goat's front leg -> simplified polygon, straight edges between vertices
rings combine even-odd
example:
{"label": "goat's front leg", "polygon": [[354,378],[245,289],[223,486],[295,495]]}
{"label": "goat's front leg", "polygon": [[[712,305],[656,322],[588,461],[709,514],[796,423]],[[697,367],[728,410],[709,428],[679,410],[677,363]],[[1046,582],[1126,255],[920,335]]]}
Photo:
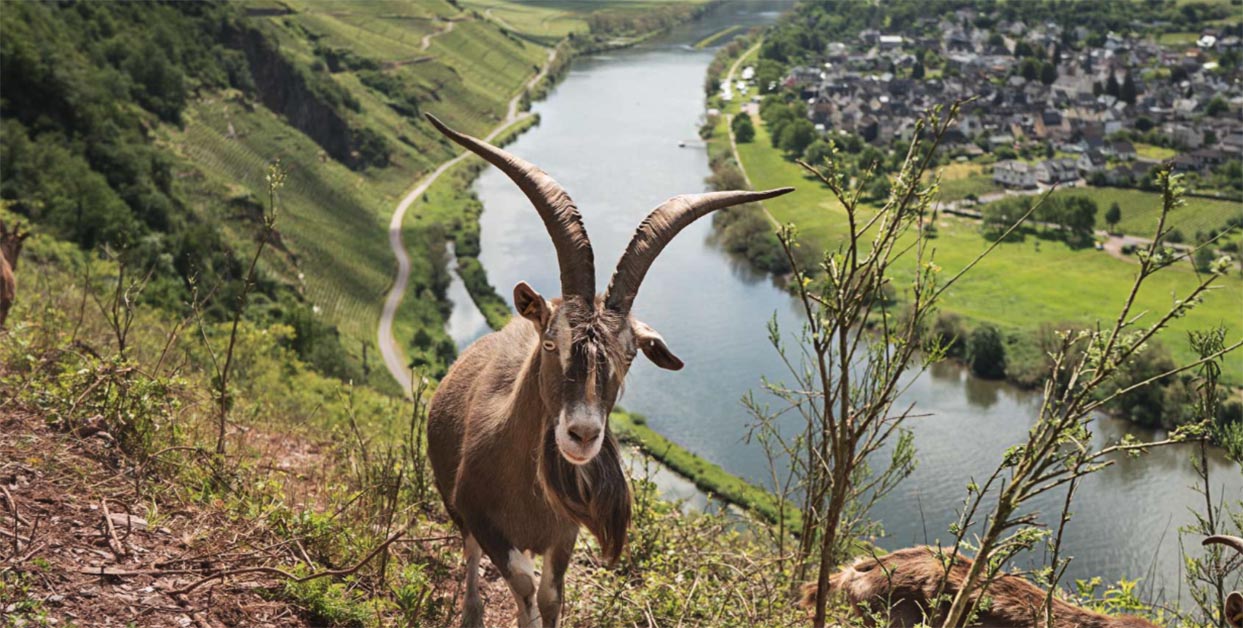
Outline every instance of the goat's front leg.
{"label": "goat's front leg", "polygon": [[[536,579],[534,565],[530,558],[524,553],[515,548],[511,547],[506,552],[505,566],[497,565],[504,576],[511,590],[518,608],[517,615],[518,628],[540,628],[540,622],[539,610],[536,605]],[[492,561],[497,562],[496,556]]]}
{"label": "goat's front leg", "polygon": [[557,628],[563,602],[564,580],[565,574],[570,562],[578,531],[574,530],[567,538],[556,544],[544,554],[543,571],[539,584],[538,597],[538,605],[544,628]]}
{"label": "goat's front leg", "polygon": [[483,605],[479,590],[479,570],[482,553],[482,549],[472,534],[464,534],[464,555],[466,560],[465,597],[463,608],[462,628],[481,628],[483,624]]}
{"label": "goat's front leg", "polygon": [[539,613],[536,603],[536,582],[534,565],[530,559],[484,519],[479,519],[469,524],[479,544],[506,580],[514,596],[518,609],[518,628],[539,628]]}

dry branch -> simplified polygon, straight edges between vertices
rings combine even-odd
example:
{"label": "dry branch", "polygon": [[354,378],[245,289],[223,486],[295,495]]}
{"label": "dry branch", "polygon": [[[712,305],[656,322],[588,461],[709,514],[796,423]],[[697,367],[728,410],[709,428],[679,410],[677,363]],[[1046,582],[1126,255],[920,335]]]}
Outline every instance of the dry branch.
{"label": "dry branch", "polygon": [[298,576],[277,568],[262,566],[250,567],[228,570],[207,576],[189,585],[170,592],[173,596],[187,593],[202,585],[217,579],[249,573],[265,573],[281,577],[296,583],[300,583],[324,577],[341,577],[354,574],[390,545],[406,533],[414,523],[410,522],[391,535],[353,566],[344,569],[326,570],[309,574],[305,576]]}

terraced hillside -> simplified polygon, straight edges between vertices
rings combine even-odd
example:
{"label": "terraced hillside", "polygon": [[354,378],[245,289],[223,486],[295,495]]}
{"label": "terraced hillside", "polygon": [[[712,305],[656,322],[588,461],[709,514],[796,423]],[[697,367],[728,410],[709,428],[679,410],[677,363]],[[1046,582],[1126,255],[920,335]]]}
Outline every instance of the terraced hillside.
{"label": "terraced hillside", "polygon": [[[426,110],[469,132],[484,134],[505,116],[506,107],[548,54],[541,47],[505,34],[494,24],[443,2],[356,3],[341,12],[312,2],[286,4],[290,11],[248,16],[278,43],[281,55],[296,67],[323,74],[342,89],[344,109],[352,115],[352,122],[385,142],[386,165],[351,169],[303,133],[290,128],[291,116],[280,116],[240,95],[224,92],[205,94],[190,105],[183,128],[165,128],[166,139],[189,162],[196,176],[186,178],[198,210],[222,222],[239,245],[247,235],[247,226],[228,222],[228,210],[215,200],[262,192],[265,161],[279,155],[291,169],[279,225],[288,256],[270,259],[267,269],[299,287],[316,312],[350,338],[345,348],[361,361],[363,344],[371,344],[382,298],[391,278],[393,262],[386,235],[387,216],[407,188],[454,153],[418,115]],[[441,252],[443,238],[453,225],[423,224],[411,228],[405,239],[414,260],[413,288],[400,313],[398,338],[415,339],[404,349],[414,361],[438,368],[452,358],[452,346],[444,336],[442,295],[447,281]]]}
{"label": "terraced hillside", "polygon": [[[536,88],[543,94],[576,50],[631,42],[707,6],[705,0],[666,4],[627,0],[529,7],[494,1],[483,9],[449,0],[389,0],[331,5],[307,0],[266,0],[252,3],[182,4],[22,5],[3,15],[4,149],[3,197],[17,215],[89,250],[103,247],[154,274],[147,298],[173,308],[206,294],[206,312],[219,318],[235,304],[241,274],[270,205],[264,177],[268,163],[279,157],[290,174],[280,198],[273,251],[260,259],[259,296],[249,305],[267,319],[292,325],[303,357],[327,373],[395,389],[378,362],[374,336],[384,295],[393,280],[394,261],[386,229],[395,206],[418,182],[459,152],[423,121],[428,111],[459,130],[484,137],[513,118],[513,109],[532,100],[526,89],[542,70],[551,77]],[[434,376],[446,369],[456,350],[443,328],[448,306],[445,243],[476,233],[477,209],[464,189],[453,194],[463,202],[430,213],[415,209],[405,224],[403,242],[413,260],[410,286],[394,324],[405,360]],[[518,32],[507,20],[517,12],[529,17]],[[450,182],[465,188],[472,176]]]}

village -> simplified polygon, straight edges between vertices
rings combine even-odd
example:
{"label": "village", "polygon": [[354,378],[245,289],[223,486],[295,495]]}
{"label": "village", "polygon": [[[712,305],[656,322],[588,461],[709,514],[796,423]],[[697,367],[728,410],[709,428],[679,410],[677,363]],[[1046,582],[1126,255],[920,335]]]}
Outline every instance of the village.
{"label": "village", "polygon": [[[853,134],[878,147],[910,139],[918,116],[937,105],[964,101],[958,124],[941,142],[958,161],[992,165],[993,192],[1078,186],[1151,187],[1153,169],[1165,161],[1188,176],[1188,186],[1202,193],[1238,201],[1243,190],[1243,174],[1238,163],[1243,152],[1243,89],[1239,79],[1243,44],[1236,25],[1207,29],[1180,42],[1161,44],[1154,34],[1095,33],[1082,26],[1065,33],[1058,24],[997,20],[990,29],[974,27],[978,12],[968,7],[938,20],[930,18],[899,34],[865,29],[853,40],[828,43],[818,65],[794,65],[776,84],[750,85],[764,76],[751,66],[734,85],[722,85],[723,101],[756,89],[760,92],[790,90],[807,104],[807,114],[820,135]],[[758,106],[759,95],[751,95],[750,109]]]}

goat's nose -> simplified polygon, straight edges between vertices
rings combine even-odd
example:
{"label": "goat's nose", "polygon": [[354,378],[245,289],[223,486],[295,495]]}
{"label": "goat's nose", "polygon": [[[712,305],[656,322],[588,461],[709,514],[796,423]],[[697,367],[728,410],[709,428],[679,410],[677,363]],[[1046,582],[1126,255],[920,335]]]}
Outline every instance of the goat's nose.
{"label": "goat's nose", "polygon": [[577,444],[584,444],[593,442],[602,429],[597,425],[584,423],[570,425],[567,429],[568,435]]}

